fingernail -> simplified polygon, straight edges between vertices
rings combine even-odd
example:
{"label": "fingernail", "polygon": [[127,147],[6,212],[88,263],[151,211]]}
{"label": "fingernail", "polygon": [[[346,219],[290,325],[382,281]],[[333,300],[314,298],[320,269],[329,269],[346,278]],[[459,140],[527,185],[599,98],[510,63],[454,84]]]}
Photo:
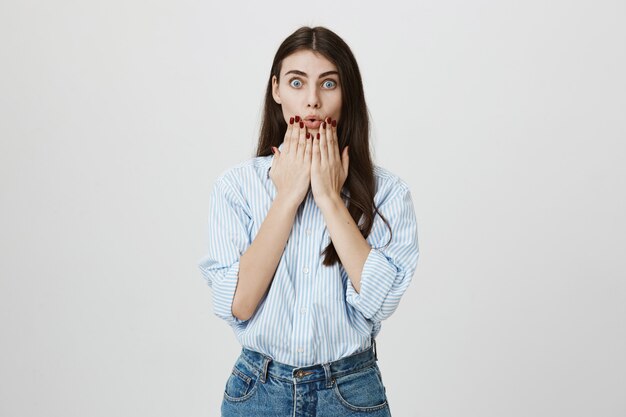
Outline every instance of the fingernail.
{"label": "fingernail", "polygon": [[295,116],[295,122],[299,122],[300,121],[300,117],[299,116]]}
{"label": "fingernail", "polygon": [[291,126],[294,122],[294,118],[292,117],[291,116],[289,124],[290,122]]}
{"label": "fingernail", "polygon": [[272,146],[271,149],[273,154],[276,154],[276,148]]}
{"label": "fingernail", "polygon": [[306,134],[306,138],[309,139],[310,138],[310,134],[308,131]]}
{"label": "fingernail", "polygon": [[332,126],[335,127],[336,127],[337,121],[335,120],[332,121]]}
{"label": "fingernail", "polygon": [[328,123],[332,123],[331,122],[332,119],[329,117],[328,117],[324,120]]}
{"label": "fingernail", "polygon": [[326,122],[322,122],[322,128],[324,128],[325,130],[326,126]]}
{"label": "fingernail", "polygon": [[317,135],[317,139],[320,139],[320,134],[318,131]]}
{"label": "fingernail", "polygon": [[304,125],[303,121],[300,121],[299,123],[299,127],[302,128],[304,127]]}

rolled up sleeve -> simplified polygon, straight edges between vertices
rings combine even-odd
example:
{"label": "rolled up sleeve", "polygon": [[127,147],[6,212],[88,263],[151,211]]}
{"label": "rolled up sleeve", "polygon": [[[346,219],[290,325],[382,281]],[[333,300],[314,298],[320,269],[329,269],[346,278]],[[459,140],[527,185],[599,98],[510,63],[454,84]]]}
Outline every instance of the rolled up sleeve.
{"label": "rolled up sleeve", "polygon": [[240,258],[250,245],[250,237],[248,232],[251,220],[246,209],[245,202],[226,181],[223,177],[218,177],[211,193],[208,221],[208,250],[198,263],[202,275],[212,290],[212,298],[214,313],[232,325],[240,326],[245,325],[245,321],[240,320],[232,314],[232,303],[237,284]]}
{"label": "rolled up sleeve", "polygon": [[380,216],[376,215],[372,229],[367,239],[372,247],[362,269],[360,285],[360,293],[356,291],[348,279],[346,291],[346,301],[362,314],[366,318],[375,322],[379,322],[387,318],[395,311],[415,272],[419,255],[417,224],[414,208],[409,188],[404,185],[395,187],[383,201],[379,203],[378,208],[388,222],[391,229],[391,235],[387,226]]}

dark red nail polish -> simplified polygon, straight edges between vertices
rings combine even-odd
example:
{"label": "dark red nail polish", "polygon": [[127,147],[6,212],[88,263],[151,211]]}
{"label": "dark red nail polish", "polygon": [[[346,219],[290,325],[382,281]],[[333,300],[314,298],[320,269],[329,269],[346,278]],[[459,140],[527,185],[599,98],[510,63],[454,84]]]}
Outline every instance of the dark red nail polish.
{"label": "dark red nail polish", "polygon": [[335,127],[336,127],[337,121],[335,120],[332,121],[332,126]]}
{"label": "dark red nail polish", "polygon": [[299,116],[295,116],[295,122],[299,122],[300,121],[300,117]]}
{"label": "dark red nail polish", "polygon": [[310,138],[310,134],[308,131],[306,134],[306,138],[309,139]]}
{"label": "dark red nail polish", "polygon": [[273,154],[276,154],[276,148],[272,146],[271,149]]}
{"label": "dark red nail polish", "polygon": [[326,129],[326,122],[322,122],[322,128]]}
{"label": "dark red nail polish", "polygon": [[294,123],[294,119],[295,118],[291,117],[289,123],[292,124]]}
{"label": "dark red nail polish", "polygon": [[328,123],[332,123],[331,122],[332,119],[329,117],[328,117],[324,120]]}
{"label": "dark red nail polish", "polygon": [[304,128],[304,124],[303,121],[300,121],[299,124],[300,128]]}
{"label": "dark red nail polish", "polygon": [[318,131],[317,135],[317,139],[320,139],[320,134]]}

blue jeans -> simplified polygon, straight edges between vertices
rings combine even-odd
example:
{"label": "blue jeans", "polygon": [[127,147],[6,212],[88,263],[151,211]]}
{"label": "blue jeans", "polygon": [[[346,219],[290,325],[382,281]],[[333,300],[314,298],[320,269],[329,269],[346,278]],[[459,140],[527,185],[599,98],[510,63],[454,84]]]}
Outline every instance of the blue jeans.
{"label": "blue jeans", "polygon": [[227,381],[221,409],[222,417],[242,416],[249,417],[330,417],[351,416],[390,417],[390,411],[373,346],[367,350],[329,363],[303,367],[295,367],[277,362],[258,352],[243,348]]}

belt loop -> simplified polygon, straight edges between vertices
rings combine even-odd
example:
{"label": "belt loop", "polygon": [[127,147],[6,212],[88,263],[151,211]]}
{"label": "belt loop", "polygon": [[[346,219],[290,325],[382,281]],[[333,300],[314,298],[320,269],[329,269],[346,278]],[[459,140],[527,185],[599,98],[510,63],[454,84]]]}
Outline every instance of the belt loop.
{"label": "belt loop", "polygon": [[263,383],[267,382],[266,381],[268,370],[269,364],[271,360],[271,358],[269,357],[265,357],[264,360],[263,367],[261,371],[261,374],[260,381]]}
{"label": "belt loop", "polygon": [[322,364],[323,367],[325,372],[326,382],[326,388],[331,388],[333,384],[331,372],[330,367],[330,363],[326,363]]}
{"label": "belt loop", "polygon": [[378,361],[377,355],[376,342],[375,338],[372,338],[372,347],[374,355],[375,361]]}

